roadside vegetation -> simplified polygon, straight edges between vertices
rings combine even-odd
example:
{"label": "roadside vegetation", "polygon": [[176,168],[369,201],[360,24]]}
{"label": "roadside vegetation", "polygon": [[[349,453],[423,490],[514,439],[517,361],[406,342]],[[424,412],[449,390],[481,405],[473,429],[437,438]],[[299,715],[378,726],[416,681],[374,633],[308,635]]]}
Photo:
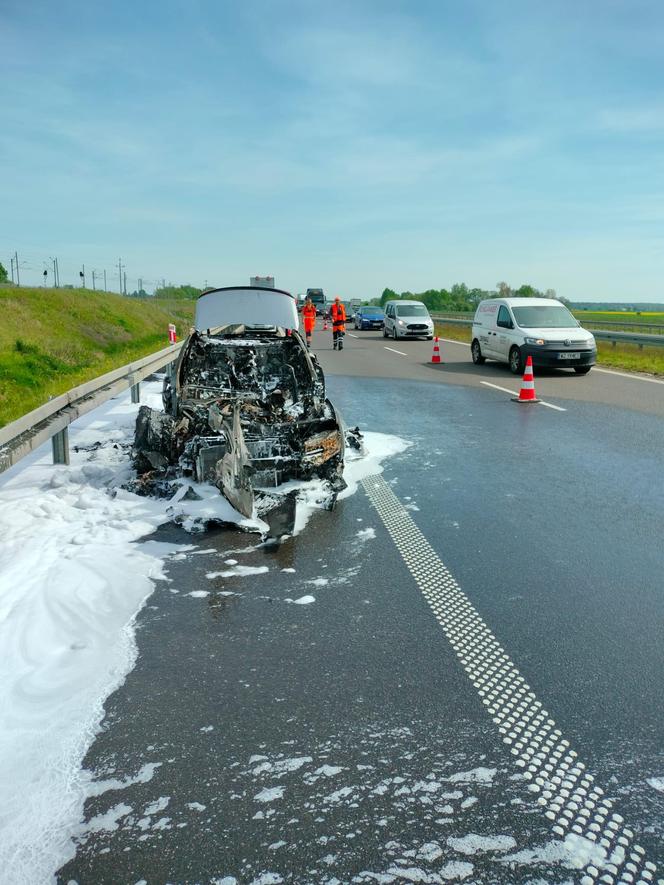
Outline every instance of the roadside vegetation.
{"label": "roadside vegetation", "polygon": [[187,333],[193,320],[194,301],[185,299],[126,298],[114,293],[77,289],[19,288],[2,286],[0,294],[0,427],[75,386],[168,345],[168,323],[175,323],[179,337]]}

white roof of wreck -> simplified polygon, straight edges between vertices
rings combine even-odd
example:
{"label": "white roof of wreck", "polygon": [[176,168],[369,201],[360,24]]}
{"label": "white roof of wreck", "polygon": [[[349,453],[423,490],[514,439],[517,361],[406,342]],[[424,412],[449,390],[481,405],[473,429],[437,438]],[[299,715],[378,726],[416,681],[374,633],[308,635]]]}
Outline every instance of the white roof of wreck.
{"label": "white roof of wreck", "polygon": [[295,298],[289,293],[282,290],[259,287],[227,287],[206,292],[199,297],[196,303],[195,328],[200,331],[228,325],[245,325],[254,326],[263,325],[294,329],[298,329],[298,316]]}

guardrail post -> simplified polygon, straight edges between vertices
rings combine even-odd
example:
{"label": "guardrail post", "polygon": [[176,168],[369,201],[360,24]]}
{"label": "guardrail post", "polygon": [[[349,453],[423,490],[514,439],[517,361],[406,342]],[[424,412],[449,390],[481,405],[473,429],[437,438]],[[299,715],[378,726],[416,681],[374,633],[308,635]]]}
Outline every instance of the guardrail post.
{"label": "guardrail post", "polygon": [[140,383],[137,383],[131,386],[131,403],[140,403]]}
{"label": "guardrail post", "polygon": [[68,427],[66,427],[52,436],[53,464],[63,464],[67,465],[70,463],[69,456],[68,433]]}

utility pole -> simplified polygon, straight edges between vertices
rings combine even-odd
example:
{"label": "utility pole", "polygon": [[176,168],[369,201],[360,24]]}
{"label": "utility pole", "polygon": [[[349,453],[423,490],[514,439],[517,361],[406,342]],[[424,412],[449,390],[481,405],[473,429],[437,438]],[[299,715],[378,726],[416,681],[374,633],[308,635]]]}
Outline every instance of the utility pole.
{"label": "utility pole", "polygon": [[120,294],[123,294],[123,290],[122,279],[123,281],[122,272],[122,267],[121,258],[120,258],[118,263],[119,273],[119,284]]}
{"label": "utility pole", "polygon": [[82,286],[85,290],[85,266],[83,263],[82,268],[83,269],[79,272],[79,276],[82,282]]}
{"label": "utility pole", "polygon": [[140,295],[143,289],[143,282],[142,278],[139,278],[138,281],[138,291],[139,295]]}
{"label": "utility pole", "polygon": [[95,284],[95,272],[94,268],[91,272],[92,276],[92,283],[93,291],[96,291]]}
{"label": "utility pole", "polygon": [[58,259],[54,258],[52,259],[53,263],[54,283],[54,287],[58,287],[57,265],[57,260]]}
{"label": "utility pole", "polygon": [[103,272],[104,280],[104,291],[108,291],[107,286],[106,271],[105,268]]}
{"label": "utility pole", "polygon": [[126,270],[124,273],[124,294],[126,297],[127,293],[127,287]]}
{"label": "utility pole", "polygon": [[10,268],[12,283],[14,283],[14,260],[13,256],[10,256]]}
{"label": "utility pole", "polygon": [[57,256],[55,259],[55,264],[57,276],[57,285],[59,288],[60,284],[59,269],[59,264]]}
{"label": "utility pole", "polygon": [[16,250],[15,253],[15,257],[16,277],[17,285],[20,286],[20,278],[19,269],[18,256]]}

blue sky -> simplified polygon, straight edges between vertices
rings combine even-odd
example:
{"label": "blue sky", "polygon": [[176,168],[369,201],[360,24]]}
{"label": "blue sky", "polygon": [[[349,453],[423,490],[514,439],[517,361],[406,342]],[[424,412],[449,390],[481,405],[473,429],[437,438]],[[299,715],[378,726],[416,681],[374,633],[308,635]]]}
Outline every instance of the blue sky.
{"label": "blue sky", "polygon": [[664,300],[664,6],[661,2],[468,0],[245,2],[159,0],[155,3],[0,0],[0,260],[9,268],[9,256],[18,249],[22,282],[38,282],[47,259],[58,255],[62,283],[73,281],[80,267],[107,269],[110,288],[117,288],[117,260],[122,256],[131,290],[138,279],[223,285],[246,284],[251,274],[274,274],[279,285],[296,293],[315,285],[345,297],[375,297],[385,288],[416,291],[460,283],[492,289],[500,279],[516,286],[526,282],[575,300]]}

